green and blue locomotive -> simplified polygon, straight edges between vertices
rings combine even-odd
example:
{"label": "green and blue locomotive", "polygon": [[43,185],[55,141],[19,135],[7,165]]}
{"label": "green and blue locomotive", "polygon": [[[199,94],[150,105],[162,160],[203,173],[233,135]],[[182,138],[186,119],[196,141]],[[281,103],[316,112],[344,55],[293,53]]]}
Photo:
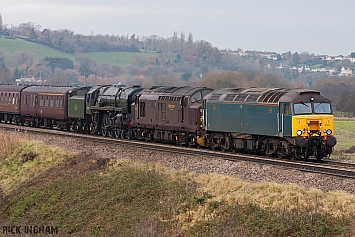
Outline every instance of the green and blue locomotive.
{"label": "green and blue locomotive", "polygon": [[334,135],[334,117],[330,100],[317,91],[308,89],[255,88],[227,88],[216,90],[206,96],[203,102],[203,128],[205,133],[203,137],[203,145],[209,146],[213,149],[232,150],[240,150],[263,153],[268,156],[272,155],[280,157],[287,157],[293,159],[307,158],[311,156],[321,159],[330,155],[336,143]]}

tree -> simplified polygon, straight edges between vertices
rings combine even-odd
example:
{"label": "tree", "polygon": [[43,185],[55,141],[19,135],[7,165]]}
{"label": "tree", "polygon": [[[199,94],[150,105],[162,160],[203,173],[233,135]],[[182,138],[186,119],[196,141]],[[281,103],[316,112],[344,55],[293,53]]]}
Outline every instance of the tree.
{"label": "tree", "polygon": [[73,61],[67,58],[58,58],[60,57],[50,58],[46,57],[44,60],[44,62],[52,69],[52,73],[54,76],[54,69],[56,68],[60,68],[64,70],[69,69],[74,69],[74,66]]}
{"label": "tree", "polygon": [[[343,112],[349,112],[345,109],[350,106],[348,106],[349,101],[353,92],[352,92],[349,90],[345,90],[339,95],[338,99],[335,103],[335,108],[340,111]],[[353,101],[352,102],[353,104]]]}
{"label": "tree", "polygon": [[76,63],[75,67],[78,68],[79,73],[85,77],[85,78],[90,76],[91,75],[96,75],[96,71],[94,71],[94,67],[96,66],[96,61],[91,58],[87,56],[81,55],[77,55],[75,58],[75,63]]}
{"label": "tree", "polygon": [[176,52],[177,46],[177,33],[178,32],[174,31],[172,42],[172,46],[173,52]]}
{"label": "tree", "polygon": [[19,67],[21,65],[25,64],[28,66],[32,65],[35,59],[35,55],[32,51],[26,50],[20,50],[22,51],[17,51],[12,55],[11,60],[11,66],[15,67]]}
{"label": "tree", "polygon": [[353,92],[351,96],[348,99],[347,103],[345,107],[345,111],[352,114],[352,117],[355,113],[355,108],[354,104],[355,96],[355,92]]}
{"label": "tree", "polygon": [[5,55],[3,51],[0,51],[0,70],[6,68],[5,64],[6,60]]}
{"label": "tree", "polygon": [[191,45],[193,44],[193,36],[191,32],[190,31],[188,38],[188,44]]}
{"label": "tree", "polygon": [[11,72],[6,68],[2,68],[4,69],[0,69],[0,84],[12,84],[13,81],[12,80],[13,78],[11,76]]}
{"label": "tree", "polygon": [[291,60],[291,65],[298,65],[300,62],[300,58],[297,52],[296,52],[292,55]]}

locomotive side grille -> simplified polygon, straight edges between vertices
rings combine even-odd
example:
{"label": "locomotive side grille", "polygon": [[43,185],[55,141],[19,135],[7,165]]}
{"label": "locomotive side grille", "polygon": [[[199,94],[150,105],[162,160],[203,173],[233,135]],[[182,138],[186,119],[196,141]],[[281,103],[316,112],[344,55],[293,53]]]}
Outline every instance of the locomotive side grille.
{"label": "locomotive side grille", "polygon": [[213,94],[209,99],[209,100],[213,100],[218,101],[222,94]]}
{"label": "locomotive side grille", "polygon": [[274,90],[270,90],[265,93],[259,98],[258,102],[263,103],[278,103],[281,97],[289,91],[289,89],[272,89]]}
{"label": "locomotive side grille", "polygon": [[245,102],[256,102],[260,95],[261,94],[251,94],[246,98]]}
{"label": "locomotive side grille", "polygon": [[224,101],[233,101],[236,95],[234,94],[227,94],[227,95],[224,99]]}
{"label": "locomotive side grille", "polygon": [[165,93],[172,92],[170,91],[174,89],[177,87],[160,87],[156,89],[155,88],[154,92],[160,92]]}
{"label": "locomotive side grille", "polygon": [[241,94],[237,95],[237,97],[233,100],[236,101],[244,101],[248,95],[249,94]]}
{"label": "locomotive side grille", "polygon": [[267,103],[269,99],[272,95],[274,91],[270,90],[272,91],[269,91],[265,93],[259,98],[258,102],[265,103]]}
{"label": "locomotive side grille", "polygon": [[278,102],[282,96],[286,93],[288,92],[286,91],[281,91],[277,93],[277,95],[276,93],[274,98],[272,102],[273,103],[278,103]]}

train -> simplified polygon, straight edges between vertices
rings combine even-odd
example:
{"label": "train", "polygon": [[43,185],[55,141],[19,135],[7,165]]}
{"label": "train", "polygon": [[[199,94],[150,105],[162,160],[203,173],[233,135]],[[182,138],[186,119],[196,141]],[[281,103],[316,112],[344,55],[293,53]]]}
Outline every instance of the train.
{"label": "train", "polygon": [[133,86],[117,85],[102,85],[78,87],[62,86],[16,85],[0,85],[0,122],[34,127],[53,128],[69,131],[113,137],[170,143],[194,147],[203,147],[222,151],[255,153],[271,157],[294,159],[307,159],[311,157],[320,160],[330,157],[337,142],[334,134],[334,118],[331,101],[318,91],[309,89],[269,88],[260,88],[248,87],[215,89],[204,87],[176,86],[156,86],[149,88],[143,88],[138,85]]}

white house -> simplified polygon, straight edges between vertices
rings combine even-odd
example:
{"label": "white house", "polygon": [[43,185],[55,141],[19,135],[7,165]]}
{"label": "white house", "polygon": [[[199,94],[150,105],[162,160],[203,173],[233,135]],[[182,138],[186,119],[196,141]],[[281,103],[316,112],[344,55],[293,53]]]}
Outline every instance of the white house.
{"label": "white house", "polygon": [[339,76],[350,76],[354,75],[352,73],[352,69],[351,69],[348,67],[342,67],[341,69],[341,73],[340,71]]}

